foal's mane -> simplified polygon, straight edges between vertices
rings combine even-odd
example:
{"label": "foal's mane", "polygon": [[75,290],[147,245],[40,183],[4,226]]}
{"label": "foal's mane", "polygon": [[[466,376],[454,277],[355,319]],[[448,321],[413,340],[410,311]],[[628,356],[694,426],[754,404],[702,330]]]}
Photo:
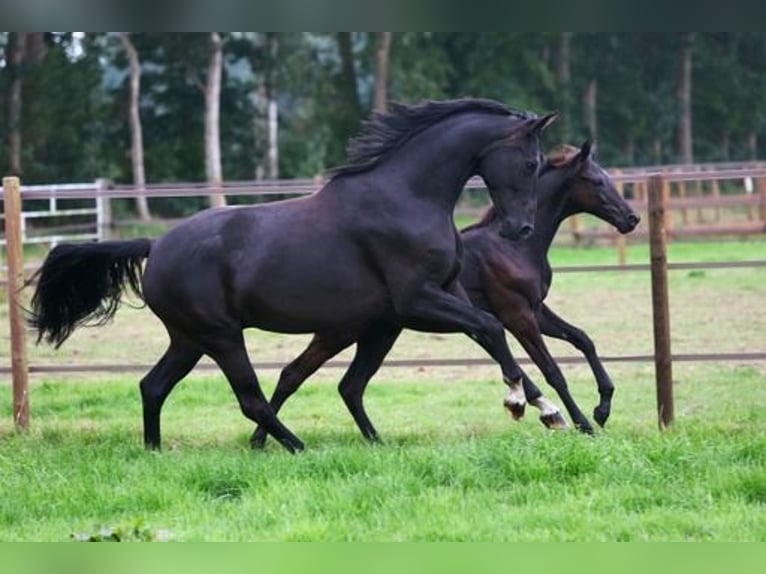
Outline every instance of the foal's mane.
{"label": "foal's mane", "polygon": [[[557,146],[546,155],[545,161],[540,169],[539,175],[556,168],[560,168],[573,158],[581,149],[567,144],[562,144]],[[491,205],[484,213],[478,221],[461,229],[462,233],[473,229],[485,227],[495,221],[498,215],[494,205]]]}
{"label": "foal's mane", "polygon": [[351,140],[347,147],[347,163],[329,171],[331,178],[366,171],[374,166],[418,133],[452,115],[470,112],[478,112],[517,117],[521,119],[534,118],[534,114],[509,108],[503,104],[494,100],[474,98],[464,98],[444,101],[426,101],[412,105],[397,103],[390,103],[388,112],[373,112],[369,119],[363,122],[360,133]]}

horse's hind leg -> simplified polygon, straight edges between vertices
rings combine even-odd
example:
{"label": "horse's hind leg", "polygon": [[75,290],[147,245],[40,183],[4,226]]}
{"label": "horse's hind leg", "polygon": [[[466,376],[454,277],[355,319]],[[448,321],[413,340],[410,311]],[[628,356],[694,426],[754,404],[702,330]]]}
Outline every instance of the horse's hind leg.
{"label": "horse's hind leg", "polygon": [[[294,394],[309,377],[328,360],[353,343],[353,339],[315,335],[308,347],[294,360],[282,370],[279,380],[270,402],[272,408],[276,414],[287,399]],[[251,445],[255,448],[263,448],[267,437],[265,427],[258,426],[251,437]]]}
{"label": "horse's hind leg", "polygon": [[363,435],[369,442],[379,442],[379,437],[363,406],[363,395],[367,385],[372,377],[377,371],[401,332],[401,327],[386,322],[375,325],[363,334],[358,341],[356,354],[350,366],[339,384],[339,392]]}
{"label": "horse's hind leg", "polygon": [[248,357],[241,331],[235,335],[227,334],[207,337],[210,344],[206,351],[216,362],[225,374],[237,398],[244,415],[260,425],[291,453],[304,449],[304,444],[280,422],[263,394],[254,371]]}
{"label": "horse's hind leg", "polygon": [[159,361],[141,381],[140,386],[143,407],[144,441],[146,449],[159,449],[161,440],[160,429],[160,415],[161,409],[167,397],[176,384],[187,375],[201,358],[202,352],[200,348],[193,344],[171,336],[171,342],[166,352]]}

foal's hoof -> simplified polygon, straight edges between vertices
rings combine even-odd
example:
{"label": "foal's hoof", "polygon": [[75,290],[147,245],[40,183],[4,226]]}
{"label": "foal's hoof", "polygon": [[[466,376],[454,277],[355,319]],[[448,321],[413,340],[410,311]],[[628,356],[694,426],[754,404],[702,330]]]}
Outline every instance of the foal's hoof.
{"label": "foal's hoof", "polygon": [[540,416],[540,420],[548,429],[559,430],[566,430],[570,427],[561,413],[557,411],[557,412],[546,414]]}
{"label": "foal's hoof", "polygon": [[511,401],[506,398],[504,401],[503,405],[505,409],[511,417],[515,420],[520,420],[524,416],[526,403],[520,403],[515,401]]}
{"label": "foal's hoof", "polygon": [[592,426],[588,423],[587,422],[576,425],[576,426],[579,431],[589,436],[594,436],[594,430]]}
{"label": "foal's hoof", "polygon": [[595,420],[600,427],[604,427],[604,426],[610,415],[610,410],[602,407],[598,406],[594,408],[593,416]]}

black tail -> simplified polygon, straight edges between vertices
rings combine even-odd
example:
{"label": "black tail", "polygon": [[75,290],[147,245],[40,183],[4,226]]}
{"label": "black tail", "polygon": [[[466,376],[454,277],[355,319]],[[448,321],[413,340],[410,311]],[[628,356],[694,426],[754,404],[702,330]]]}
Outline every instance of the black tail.
{"label": "black tail", "polygon": [[37,286],[31,301],[32,308],[28,320],[30,324],[38,332],[37,342],[44,340],[58,348],[78,326],[88,324],[101,325],[112,319],[120,305],[123,288],[127,286],[141,299],[141,262],[148,256],[151,246],[149,238],[125,241],[113,241],[85,244],[62,244],[51,250],[40,269],[30,281],[37,281]]}

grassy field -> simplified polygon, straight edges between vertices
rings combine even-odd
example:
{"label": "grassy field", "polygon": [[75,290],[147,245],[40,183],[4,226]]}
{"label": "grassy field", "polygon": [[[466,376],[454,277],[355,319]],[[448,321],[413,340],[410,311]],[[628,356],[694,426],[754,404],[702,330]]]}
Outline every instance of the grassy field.
{"label": "grassy field", "polygon": [[[369,448],[359,436],[331,384],[310,384],[285,407],[283,420],[307,442],[307,452],[291,457],[271,442],[265,452],[250,452],[246,443],[251,428],[238,411],[224,381],[218,377],[192,377],[171,396],[164,412],[165,448],[162,453],[145,453],[140,443],[140,406],[133,378],[104,378],[96,384],[37,382],[32,395],[34,418],[31,432],[19,436],[4,424],[0,446],[0,540],[57,540],[117,535],[124,539],[233,540],[766,540],[765,393],[762,370],[750,367],[729,368],[685,367],[677,391],[677,422],[671,430],[661,434],[655,430],[650,372],[622,375],[612,422],[594,438],[546,431],[532,416],[513,424],[501,410],[502,388],[492,379],[444,383],[438,380],[382,381],[371,386],[367,402],[386,444]],[[575,394],[590,406],[594,401],[590,381],[578,376],[573,381]]]}
{"label": "grassy field", "polygon": [[[766,540],[766,365],[675,364],[676,422],[668,432],[657,432],[652,364],[607,365],[617,386],[612,419],[594,438],[546,431],[531,411],[522,422],[512,423],[500,407],[504,391],[495,368],[382,369],[367,393],[368,412],[386,441],[382,447],[366,446],[334,389],[340,370],[324,369],[286,405],[280,418],[306,442],[307,452],[291,457],[271,442],[265,452],[250,452],[247,440],[251,431],[222,376],[195,371],[170,397],[163,413],[163,453],[147,453],[142,449],[140,403],[136,375],[33,376],[31,390],[32,428],[23,435],[12,430],[9,400],[0,408],[0,540],[60,540],[115,537],[137,540]],[[766,268],[671,273],[673,352],[763,351],[766,331]],[[548,301],[564,316],[587,329],[604,355],[652,352],[648,275],[643,273],[559,274]],[[153,363],[165,347],[165,334],[149,311],[124,307],[109,327],[81,330],[57,352],[45,347],[30,347],[32,364]],[[765,259],[765,241],[681,243],[671,245],[670,261]],[[407,333],[391,357],[482,357],[466,337]],[[254,361],[289,361],[307,339],[252,332],[247,337]],[[585,366],[564,367],[577,402],[589,413],[597,401],[593,381]],[[557,248],[552,257],[555,265],[614,262],[613,250]],[[647,261],[645,246],[630,246],[628,262]],[[263,386],[270,392],[278,373],[262,371]],[[572,354],[565,346],[551,345],[557,355]],[[0,357],[7,366],[7,333]],[[557,396],[539,381],[546,394],[558,403]]]}

